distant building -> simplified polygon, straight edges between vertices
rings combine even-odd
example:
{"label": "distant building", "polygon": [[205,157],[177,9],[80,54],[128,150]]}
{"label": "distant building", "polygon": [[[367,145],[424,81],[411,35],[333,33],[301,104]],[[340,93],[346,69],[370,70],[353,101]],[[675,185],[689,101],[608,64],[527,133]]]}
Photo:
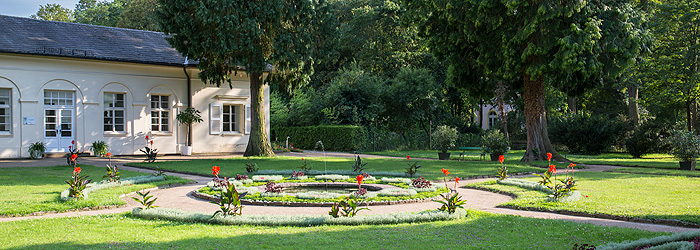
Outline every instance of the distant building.
{"label": "distant building", "polygon": [[[490,104],[485,104],[481,106],[481,113],[477,110],[475,113],[475,122],[479,122],[479,116],[483,113],[483,119],[481,119],[481,125],[480,123],[482,129],[487,130],[491,128],[502,129],[502,124],[500,124],[500,118],[498,112],[498,107]],[[504,108],[507,113],[514,110],[510,105],[504,105]]]}

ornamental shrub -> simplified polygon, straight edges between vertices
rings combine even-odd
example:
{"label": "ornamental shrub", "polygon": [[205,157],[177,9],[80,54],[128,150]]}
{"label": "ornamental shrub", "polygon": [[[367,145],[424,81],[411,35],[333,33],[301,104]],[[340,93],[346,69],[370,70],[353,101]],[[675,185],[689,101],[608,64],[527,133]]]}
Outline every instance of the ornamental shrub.
{"label": "ornamental shrub", "polygon": [[549,134],[552,141],[565,146],[574,153],[579,153],[596,155],[606,152],[622,138],[627,130],[627,126],[625,122],[618,118],[612,118],[584,113],[578,113],[576,114],[569,114],[549,120]]}
{"label": "ornamental shrub", "polygon": [[274,132],[277,138],[287,138],[289,135],[289,140],[294,143],[297,148],[310,149],[320,148],[320,144],[317,148],[317,142],[322,141],[323,147],[326,151],[342,151],[347,152],[363,150],[367,143],[367,135],[365,129],[360,126],[330,126],[324,125],[322,126],[290,127],[280,127],[274,128]]}
{"label": "ornamental shrub", "polygon": [[677,131],[673,131],[672,136],[670,140],[670,154],[680,161],[694,161],[700,154],[700,138],[692,132],[680,130],[675,130]]}
{"label": "ornamental shrub", "polygon": [[667,138],[670,134],[670,127],[665,123],[656,122],[652,121],[648,121],[636,127],[625,141],[627,152],[635,158],[639,158],[645,154],[663,152],[668,152],[668,145],[663,140],[663,138]]}
{"label": "ornamental shrub", "polygon": [[432,142],[432,147],[442,152],[442,153],[446,153],[451,148],[455,147],[455,143],[458,137],[458,133],[456,129],[448,126],[444,125],[438,127],[432,135],[431,144]]}
{"label": "ornamental shrub", "polygon": [[501,131],[496,129],[492,129],[487,131],[482,137],[482,148],[485,154],[493,155],[491,154],[499,155],[504,155],[508,152],[510,148],[510,144],[505,136]]}

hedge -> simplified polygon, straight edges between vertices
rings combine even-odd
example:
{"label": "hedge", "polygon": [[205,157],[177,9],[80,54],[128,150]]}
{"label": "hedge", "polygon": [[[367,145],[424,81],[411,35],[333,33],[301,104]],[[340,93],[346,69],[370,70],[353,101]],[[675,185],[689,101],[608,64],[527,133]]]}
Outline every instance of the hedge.
{"label": "hedge", "polygon": [[687,241],[700,237],[700,230],[694,230],[665,236],[661,236],[653,238],[647,238],[634,241],[628,241],[620,243],[611,243],[595,248],[598,250],[612,250],[639,249],[644,247],[651,246],[651,248],[646,249],[694,249],[692,248],[687,248],[695,245]]}
{"label": "hedge", "polygon": [[367,134],[365,128],[358,126],[307,126],[305,127],[282,127],[274,128],[274,133],[280,142],[285,141],[289,135],[289,142],[294,144],[294,148],[311,149],[316,149],[321,150],[320,144],[317,148],[317,142],[321,141],[323,145],[323,149],[327,151],[340,151],[347,152],[363,150],[367,144]]}

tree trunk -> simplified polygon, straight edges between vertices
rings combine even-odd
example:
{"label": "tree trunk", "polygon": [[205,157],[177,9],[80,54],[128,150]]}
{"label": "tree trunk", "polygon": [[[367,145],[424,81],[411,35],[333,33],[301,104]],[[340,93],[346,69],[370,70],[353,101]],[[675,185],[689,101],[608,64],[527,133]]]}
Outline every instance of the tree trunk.
{"label": "tree trunk", "polygon": [[552,153],[554,159],[560,161],[566,160],[556,152],[548,137],[548,133],[546,117],[545,100],[545,94],[544,85],[542,77],[533,79],[525,73],[524,78],[524,112],[526,120],[527,138],[527,148],[525,154],[521,160],[529,162],[536,160],[546,160],[546,153]]}
{"label": "tree trunk", "polygon": [[691,111],[690,109],[691,117],[691,127],[694,129],[692,130],[696,130],[698,129],[697,124],[697,99],[696,101],[695,97],[691,103]]}
{"label": "tree trunk", "polygon": [[577,112],[576,103],[577,101],[575,96],[569,96],[571,95],[567,96],[567,100],[569,113],[576,114]]}
{"label": "tree trunk", "polygon": [[640,117],[639,116],[638,94],[638,88],[634,83],[630,82],[627,83],[628,91],[629,112],[629,116],[632,123],[632,125],[638,125]]}
{"label": "tree trunk", "polygon": [[262,74],[258,72],[250,73],[251,108],[251,126],[248,144],[244,154],[244,156],[265,156],[270,157],[274,156],[270,141],[267,134],[265,122],[264,95],[264,86],[262,80]]}
{"label": "tree trunk", "polygon": [[504,104],[505,92],[505,85],[502,80],[498,82],[498,86],[496,90],[497,103],[500,117],[504,134],[507,140],[509,140],[509,136],[507,124],[506,115]]}
{"label": "tree trunk", "polygon": [[688,101],[687,100],[685,104],[686,108],[686,117],[687,129],[688,131],[692,131],[692,122],[691,113],[690,102]]}

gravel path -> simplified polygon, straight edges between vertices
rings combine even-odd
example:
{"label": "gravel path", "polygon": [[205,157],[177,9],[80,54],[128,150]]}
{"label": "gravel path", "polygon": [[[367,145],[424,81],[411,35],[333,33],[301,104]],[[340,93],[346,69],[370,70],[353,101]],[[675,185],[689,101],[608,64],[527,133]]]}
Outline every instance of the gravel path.
{"label": "gravel path", "polygon": [[[587,223],[604,226],[612,226],[664,232],[678,232],[690,231],[698,229],[606,219],[566,215],[554,213],[526,211],[503,208],[499,208],[495,206],[513,199],[508,196],[480,190],[457,188],[458,193],[468,201],[464,207],[495,213],[537,218],[567,220],[579,223]],[[204,186],[213,178],[193,175],[174,173],[167,173],[168,175],[181,177],[195,181],[195,183],[164,189],[155,189],[150,192],[158,199],[154,205],[166,208],[171,208],[204,213],[212,213],[218,209],[217,205],[193,197],[192,192]],[[39,216],[32,216],[0,218],[0,222],[22,220],[38,218],[49,218],[83,216],[118,213],[130,211],[140,205],[131,199],[134,194],[122,196],[122,199],[127,202],[125,206],[109,209],[58,213],[50,213]],[[244,214],[308,214],[323,215],[328,213],[329,207],[288,207],[244,205]],[[362,214],[379,214],[399,212],[415,212],[438,208],[441,204],[434,202],[414,203],[383,206],[371,206],[371,211],[362,211]],[[0,168],[21,166],[26,167],[52,166],[65,164],[65,159],[59,158],[37,160],[0,160]],[[151,170],[123,166],[124,163],[140,161],[143,157],[117,157],[112,160],[114,164],[119,164],[121,169],[149,173],[154,172]],[[239,155],[228,155],[194,156],[191,157],[173,156],[160,157],[159,160],[187,160],[199,158],[225,158]],[[98,166],[103,166],[107,163],[107,159],[89,157],[82,158],[80,163]],[[280,155],[313,157],[311,156],[323,156],[323,152],[306,152],[304,153],[285,153]],[[589,165],[584,171],[601,171],[616,168],[616,166]],[[333,157],[354,157],[354,154],[330,152],[325,152],[326,156]],[[485,181],[490,179],[471,179],[460,181],[461,185],[471,183]],[[364,157],[383,157],[374,155],[360,155]],[[448,186],[454,186],[454,182],[447,182]]]}

